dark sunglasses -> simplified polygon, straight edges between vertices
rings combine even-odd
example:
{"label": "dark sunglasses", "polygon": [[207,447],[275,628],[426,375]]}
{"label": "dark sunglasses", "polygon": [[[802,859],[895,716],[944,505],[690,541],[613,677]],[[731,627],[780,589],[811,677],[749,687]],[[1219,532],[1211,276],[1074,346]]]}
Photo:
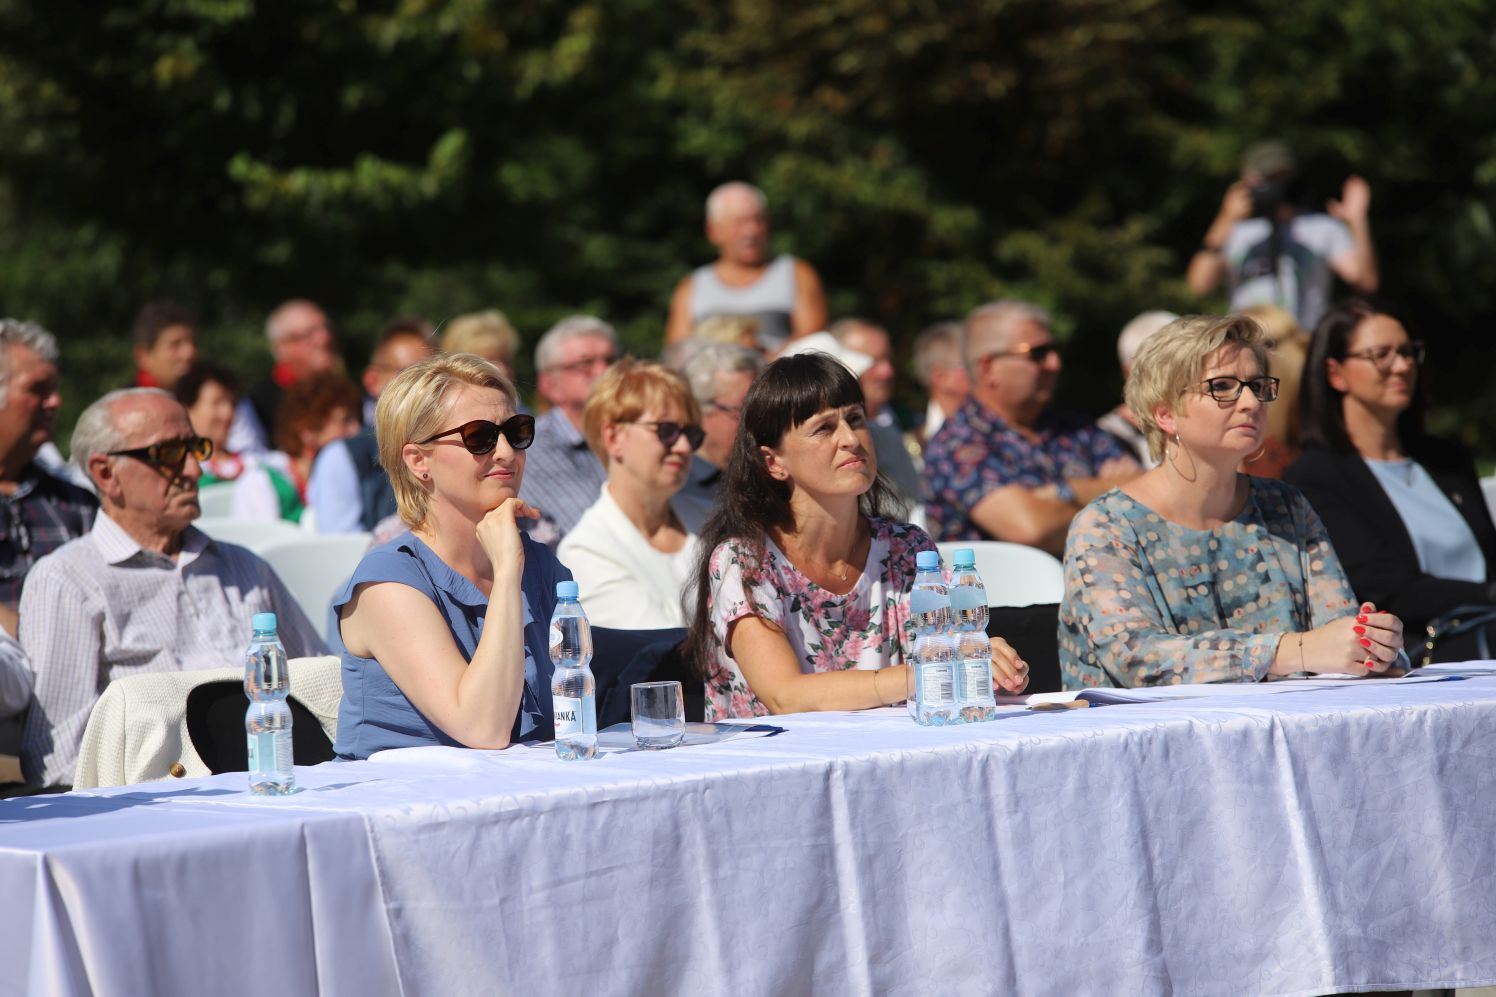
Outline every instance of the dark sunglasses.
{"label": "dark sunglasses", "polygon": [[214,452],[214,443],[201,435],[161,441],[144,447],[107,452],[109,456],[123,456],[132,457],[155,466],[178,470],[184,465],[189,453],[200,462],[207,461]]}
{"label": "dark sunglasses", "polygon": [[632,423],[625,423],[653,429],[664,449],[670,449],[679,438],[684,435],[692,452],[694,452],[702,445],[705,435],[704,429],[700,425],[688,424],[683,425],[672,421],[650,422],[637,421]]}
{"label": "dark sunglasses", "polygon": [[460,434],[462,444],[472,455],[486,455],[494,449],[501,434],[506,439],[512,449],[518,451],[527,449],[534,442],[535,428],[535,418],[527,414],[515,414],[500,425],[488,420],[474,420],[457,427],[436,434],[417,443],[424,446],[449,435]]}
{"label": "dark sunglasses", "polygon": [[1037,364],[1043,364],[1050,355],[1059,353],[1059,346],[1054,343],[1046,343],[1033,346],[1027,346],[1011,350],[994,352],[985,355],[982,359],[991,359],[1009,357],[1019,357],[1027,359]]}

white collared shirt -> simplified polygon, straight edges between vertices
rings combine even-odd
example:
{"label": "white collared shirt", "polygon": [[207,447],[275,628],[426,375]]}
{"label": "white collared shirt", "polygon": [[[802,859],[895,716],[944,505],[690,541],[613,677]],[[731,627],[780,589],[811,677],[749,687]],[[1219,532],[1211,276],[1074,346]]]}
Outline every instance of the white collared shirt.
{"label": "white collared shirt", "polygon": [[22,739],[22,769],[33,786],[71,782],[78,746],[94,703],[109,682],[131,674],[237,666],[250,637],[252,614],[276,612],[280,636],[290,657],[326,653],[323,641],[269,565],[245,548],[213,540],[193,526],[186,529],[177,559],[143,548],[103,511],[90,532],[41,559],[30,571],[19,608],[19,637],[35,675],[35,688]]}

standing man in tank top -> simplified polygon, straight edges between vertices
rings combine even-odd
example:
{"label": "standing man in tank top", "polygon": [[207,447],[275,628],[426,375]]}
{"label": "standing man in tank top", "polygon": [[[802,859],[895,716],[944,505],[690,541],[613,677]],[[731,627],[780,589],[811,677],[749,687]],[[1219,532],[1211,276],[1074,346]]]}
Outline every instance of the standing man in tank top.
{"label": "standing man in tank top", "polygon": [[715,188],[706,201],[706,235],[719,252],[718,261],[698,268],[680,281],[672,297],[666,337],[667,344],[690,337],[696,321],[718,314],[752,315],[760,320],[759,345],[772,355],[788,340],[824,329],[827,318],[825,298],[818,274],[810,264],[786,254],[769,258],[769,226],[766,198],[756,187],[742,182],[730,182]]}

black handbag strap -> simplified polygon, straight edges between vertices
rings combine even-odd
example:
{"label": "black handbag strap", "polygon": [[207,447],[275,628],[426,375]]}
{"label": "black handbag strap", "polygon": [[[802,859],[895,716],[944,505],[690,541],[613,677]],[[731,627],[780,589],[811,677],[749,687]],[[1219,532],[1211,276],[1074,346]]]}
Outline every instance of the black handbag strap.
{"label": "black handbag strap", "polygon": [[1477,653],[1482,660],[1491,658],[1487,628],[1496,621],[1496,607],[1488,605],[1465,605],[1460,606],[1429,621],[1426,628],[1425,654],[1422,665],[1431,664],[1436,645],[1439,641],[1460,636],[1474,631]]}

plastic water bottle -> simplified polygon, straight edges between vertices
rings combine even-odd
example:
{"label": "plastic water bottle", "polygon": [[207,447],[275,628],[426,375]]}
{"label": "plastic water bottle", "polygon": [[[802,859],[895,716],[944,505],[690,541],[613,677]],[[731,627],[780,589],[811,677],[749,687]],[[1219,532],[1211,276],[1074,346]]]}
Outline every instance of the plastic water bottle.
{"label": "plastic water bottle", "polygon": [[557,603],[550,623],[549,651],[554,670],[552,684],[556,752],[561,759],[570,760],[595,758],[597,752],[594,678],[589,667],[592,654],[592,642],[588,620],[578,600],[578,584],[573,581],[560,581],[556,585]]}
{"label": "plastic water bottle", "polygon": [[996,715],[995,700],[992,682],[991,643],[987,635],[988,609],[985,587],[975,565],[974,550],[967,548],[954,550],[952,555],[953,573],[950,590],[957,671],[957,697],[962,718],[966,722],[977,722],[994,719]]}
{"label": "plastic water bottle", "polygon": [[245,718],[248,752],[249,784],[252,793],[259,795],[282,795],[294,792],[295,782],[293,764],[292,715],[287,702],[290,686],[286,652],[277,634],[277,619],[275,613],[257,613],[252,618],[252,638],[246,652],[244,687],[250,701]]}
{"label": "plastic water bottle", "polygon": [[932,551],[919,551],[916,556],[917,573],[910,596],[910,611],[915,633],[914,661],[910,673],[912,687],[908,692],[908,708],[917,723],[934,726],[961,722],[956,706],[954,648],[950,632],[950,597],[940,570],[939,553]]}

